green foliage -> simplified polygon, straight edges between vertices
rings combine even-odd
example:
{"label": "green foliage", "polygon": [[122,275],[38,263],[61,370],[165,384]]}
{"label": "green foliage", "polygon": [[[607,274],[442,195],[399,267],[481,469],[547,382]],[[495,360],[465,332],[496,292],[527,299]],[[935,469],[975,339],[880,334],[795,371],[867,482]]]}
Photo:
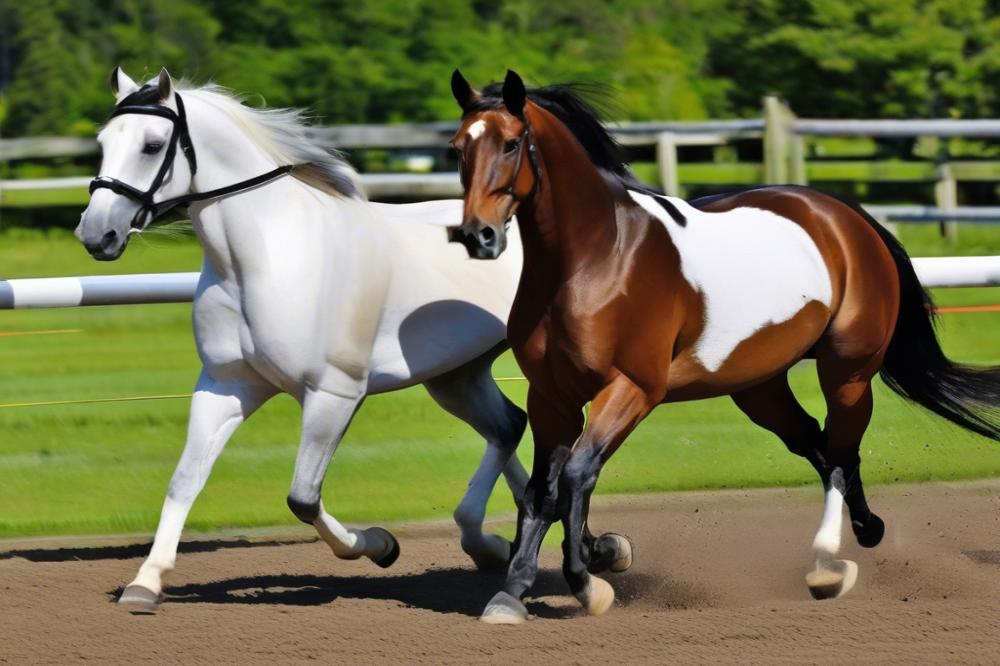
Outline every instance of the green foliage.
{"label": "green foliage", "polygon": [[0,94],[0,117],[5,135],[92,134],[109,109],[106,75],[119,63],[137,80],[154,76],[161,66],[197,81],[212,80],[255,96],[268,105],[309,107],[325,123],[439,120],[456,117],[448,83],[452,69],[459,66],[472,82],[500,79],[507,67],[516,69],[534,84],[583,79],[611,85],[619,117],[637,120],[758,115],[761,95],[778,92],[800,115],[829,117],[894,116],[989,116],[1000,110],[1000,19],[995,3],[978,0],[587,0],[538,3],[531,0],[339,0],[244,0],[115,0],[100,4],[67,0],[0,0],[0,40],[5,39],[12,77]]}
{"label": "green foliage", "polygon": [[746,23],[712,33],[710,55],[711,68],[741,84],[731,90],[730,100],[738,112],[756,112],[762,95],[776,93],[786,98],[799,115],[825,117],[927,117],[996,115],[1000,101],[995,83],[1000,75],[1000,21],[995,3],[977,0],[729,0],[726,11],[744,16]]}

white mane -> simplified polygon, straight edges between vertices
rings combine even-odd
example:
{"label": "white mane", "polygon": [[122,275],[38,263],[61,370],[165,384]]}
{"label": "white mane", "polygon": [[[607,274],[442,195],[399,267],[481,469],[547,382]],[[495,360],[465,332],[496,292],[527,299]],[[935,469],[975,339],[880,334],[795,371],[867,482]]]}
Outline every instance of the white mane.
{"label": "white mane", "polygon": [[330,143],[313,133],[302,109],[257,109],[246,106],[240,96],[221,86],[211,84],[195,87],[183,81],[178,87],[178,91],[212,105],[233,120],[251,140],[279,164],[294,164],[298,165],[291,175],[311,185],[334,195],[363,198],[356,171],[340,155]]}

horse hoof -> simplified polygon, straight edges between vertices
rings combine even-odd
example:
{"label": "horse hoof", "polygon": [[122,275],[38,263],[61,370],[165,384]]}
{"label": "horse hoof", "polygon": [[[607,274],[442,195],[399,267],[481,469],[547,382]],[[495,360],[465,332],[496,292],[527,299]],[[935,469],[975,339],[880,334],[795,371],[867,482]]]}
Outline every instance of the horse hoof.
{"label": "horse hoof", "polygon": [[884,537],[885,527],[883,520],[873,512],[866,523],[862,524],[852,520],[852,528],[856,537],[858,544],[865,548],[872,548],[878,545]]}
{"label": "horse hoof", "polygon": [[628,537],[614,533],[606,533],[596,539],[591,550],[592,554],[591,561],[587,568],[590,573],[600,573],[608,570],[618,573],[626,571],[633,565],[633,546],[631,541]]}
{"label": "horse hoof", "polygon": [[373,537],[377,539],[381,542],[387,544],[388,549],[384,554],[377,557],[369,556],[375,564],[382,568],[387,568],[396,562],[400,554],[400,548],[397,539],[389,532],[383,528],[379,527],[373,527],[365,530],[365,534],[366,540]]}
{"label": "horse hoof", "polygon": [[816,569],[806,575],[806,582],[813,598],[819,600],[840,598],[852,589],[856,582],[858,571],[858,567],[855,562],[848,560],[834,560],[824,565],[818,564]]}
{"label": "horse hoof", "polygon": [[132,613],[141,614],[151,614],[156,612],[163,599],[163,595],[155,593],[147,588],[140,585],[129,585],[124,589],[117,602],[120,607]]}
{"label": "horse hoof", "polygon": [[463,548],[472,559],[478,571],[490,572],[505,571],[508,565],[510,556],[510,543],[505,539],[495,534],[488,534],[474,547],[466,547],[463,542]]}
{"label": "horse hoof", "polygon": [[489,601],[479,619],[483,622],[489,624],[504,624],[511,625],[524,623],[528,618],[528,611],[522,602],[504,591],[500,591]]}
{"label": "horse hoof", "polygon": [[583,605],[589,615],[602,615],[610,608],[614,601],[615,595],[614,589],[607,581],[595,576],[590,576],[586,585],[582,591],[576,595],[581,604]]}

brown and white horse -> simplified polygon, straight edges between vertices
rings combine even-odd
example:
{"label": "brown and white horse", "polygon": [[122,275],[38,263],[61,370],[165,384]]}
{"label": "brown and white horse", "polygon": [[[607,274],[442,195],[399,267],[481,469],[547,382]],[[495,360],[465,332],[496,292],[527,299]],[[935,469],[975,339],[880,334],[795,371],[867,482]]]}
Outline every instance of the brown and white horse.
{"label": "brown and white horse", "polygon": [[[488,604],[481,619],[498,623],[519,623],[528,615],[520,599],[536,578],[538,549],[551,522],[562,520],[565,530],[563,570],[572,592],[592,615],[606,612],[615,598],[611,585],[587,572],[624,569],[631,563],[631,544],[618,534],[594,538],[587,527],[588,504],[600,470],[634,428],[657,404],[730,395],[744,413],[814,465],[827,491],[824,515],[813,545],[817,567],[805,578],[816,598],[838,597],[853,586],[858,566],[835,558],[840,545],[842,507],[846,501],[856,539],[865,548],[879,544],[885,525],[867,506],[859,470],[859,447],[872,413],[871,380],[878,371],[894,391],[969,430],[999,439],[1000,369],[963,367],[946,359],[935,336],[929,300],[900,244],[861,209],[804,187],[776,186],[688,202],[658,194],[638,184],[618,156],[617,147],[592,110],[567,86],[526,90],[519,76],[510,71],[503,85],[475,92],[456,70],[452,90],[463,111],[463,124],[452,141],[460,156],[465,198],[463,223],[451,233],[476,258],[496,258],[505,246],[505,224],[516,211],[525,254],[523,271],[508,325],[509,342],[529,382],[528,413],[535,443],[534,468],[524,500],[505,586]],[[824,428],[801,407],[789,387],[786,371],[802,358],[814,358],[828,412]]]}

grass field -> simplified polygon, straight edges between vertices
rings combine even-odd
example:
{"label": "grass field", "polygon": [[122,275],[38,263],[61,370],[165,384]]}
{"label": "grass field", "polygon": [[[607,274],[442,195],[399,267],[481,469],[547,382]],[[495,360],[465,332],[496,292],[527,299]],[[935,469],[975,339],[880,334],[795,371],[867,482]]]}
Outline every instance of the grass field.
{"label": "grass field", "polygon": [[[153,530],[166,485],[180,452],[186,430],[187,400],[174,399],[125,403],[0,408],[0,537],[48,534],[142,532]],[[190,393],[198,369],[186,304],[0,312],[0,405],[38,401]],[[458,500],[483,448],[470,428],[440,411],[421,388],[368,399],[336,455],[326,482],[326,506],[341,519],[354,522],[447,517]],[[727,398],[658,408],[640,427],[605,470],[597,492],[614,493],[815,483],[813,471],[769,434],[749,424]],[[300,411],[292,399],[279,396],[235,434],[192,513],[189,525],[197,529],[294,523],[284,503],[297,445]],[[967,434],[908,405],[878,385],[875,417],[863,448],[866,478],[873,483],[1000,476],[1000,446]],[[6,230],[0,234],[0,277],[13,277],[198,270],[201,252],[192,239],[140,238],[117,263],[94,263],[67,231]],[[941,330],[946,350],[958,360],[1000,364],[1000,313],[945,314]],[[915,255],[1000,253],[1000,228],[962,227],[958,246],[944,246],[933,229],[906,227],[903,239]],[[803,363],[792,372],[794,387],[809,410],[821,418],[823,409],[811,366]],[[938,293],[941,305],[1000,303],[1000,290],[966,289]],[[502,357],[494,370],[497,377],[519,374],[510,356]],[[502,388],[523,405],[525,382],[505,382]],[[492,501],[491,512],[511,511],[512,503],[504,491]],[[531,445],[526,441],[519,453],[528,463]],[[7,335],[39,331],[73,331],[49,334]]]}

